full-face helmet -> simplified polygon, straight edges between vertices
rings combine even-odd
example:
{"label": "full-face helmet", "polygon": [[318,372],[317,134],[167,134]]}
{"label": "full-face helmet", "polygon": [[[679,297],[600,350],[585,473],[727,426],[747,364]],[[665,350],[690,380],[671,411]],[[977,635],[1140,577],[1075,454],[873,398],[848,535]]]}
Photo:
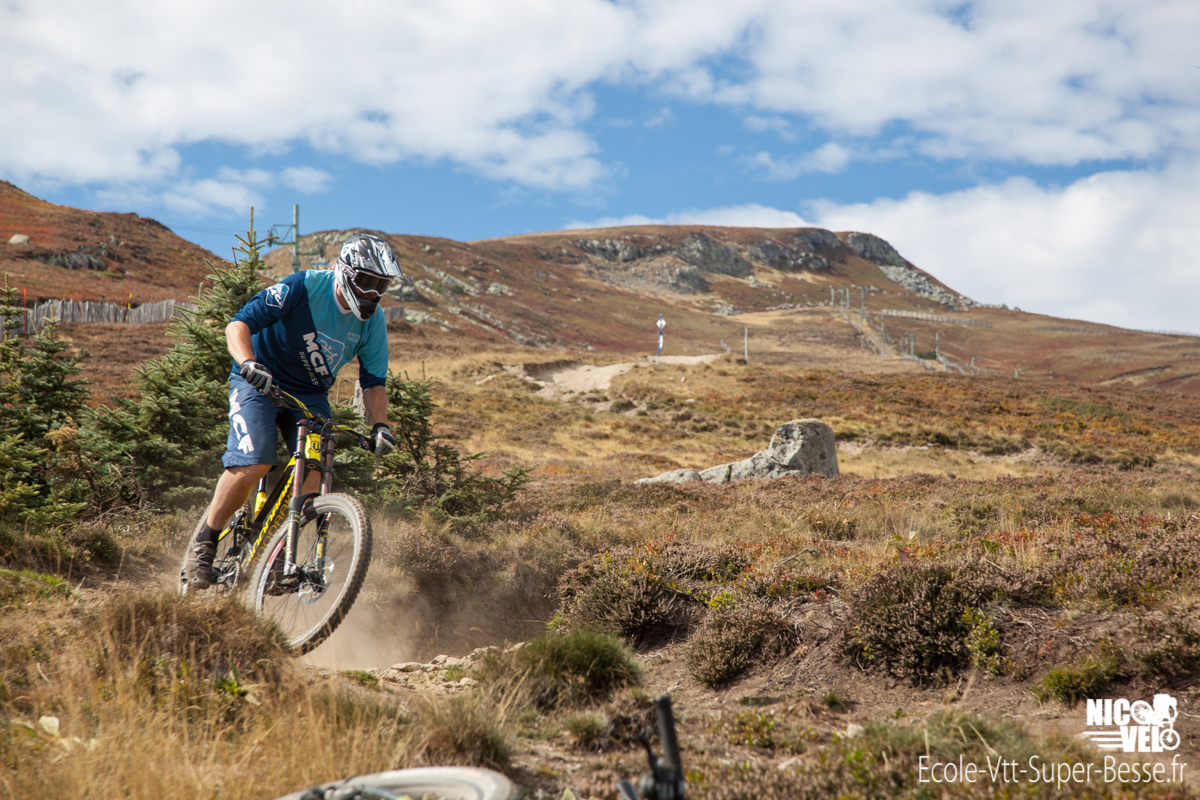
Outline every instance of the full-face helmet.
{"label": "full-face helmet", "polygon": [[335,284],[357,319],[368,320],[376,310],[380,296],[387,290],[392,280],[403,278],[403,274],[392,250],[388,243],[377,237],[365,234],[358,234],[349,238],[341,248],[335,268]]}

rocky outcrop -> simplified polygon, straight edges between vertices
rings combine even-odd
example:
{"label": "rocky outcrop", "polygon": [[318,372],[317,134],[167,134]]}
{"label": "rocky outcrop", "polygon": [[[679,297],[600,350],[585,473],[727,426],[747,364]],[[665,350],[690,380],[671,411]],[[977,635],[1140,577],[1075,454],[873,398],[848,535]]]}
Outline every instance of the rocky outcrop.
{"label": "rocky outcrop", "polygon": [[830,263],[828,259],[809,250],[786,246],[770,240],[765,240],[755,244],[754,248],[759,259],[773,268],[787,272],[805,271],[820,272],[828,272],[830,268]]}
{"label": "rocky outcrop", "polygon": [[696,266],[688,265],[680,268],[665,268],[659,271],[657,282],[667,288],[683,294],[696,294],[710,291],[710,285],[700,270]]}
{"label": "rocky outcrop", "polygon": [[795,475],[820,474],[831,477],[839,474],[834,435],[829,425],[816,419],[796,419],[779,426],[770,440],[768,448],[742,461],[720,465],[699,471],[691,469],[674,470],[655,477],[640,480],[636,483],[684,483],[700,481],[719,483],[756,478],[777,478]]}
{"label": "rocky outcrop", "polygon": [[885,240],[872,234],[855,232],[848,235],[846,245],[858,256],[879,265],[885,264],[902,267],[911,267],[912,265],[906,260]]}
{"label": "rocky outcrop", "polygon": [[933,283],[927,275],[914,267],[908,266],[895,266],[884,264],[878,264],[880,268],[890,280],[916,294],[939,303],[952,309],[969,308],[978,305],[974,300],[965,296],[955,293]]}
{"label": "rocky outcrop", "polygon": [[682,259],[703,271],[743,278],[752,275],[753,265],[736,250],[722,244],[707,234],[700,233],[688,236],[682,243],[679,254]]}
{"label": "rocky outcrop", "polygon": [[576,246],[590,254],[603,258],[607,261],[625,263],[639,259],[644,255],[644,251],[639,247],[631,243],[613,239],[597,240],[581,240],[576,241]]}
{"label": "rocky outcrop", "polygon": [[928,276],[905,259],[886,241],[875,235],[855,232],[848,235],[847,246],[857,255],[876,264],[890,280],[911,292],[951,308],[968,308],[978,305],[974,300],[937,285]]}

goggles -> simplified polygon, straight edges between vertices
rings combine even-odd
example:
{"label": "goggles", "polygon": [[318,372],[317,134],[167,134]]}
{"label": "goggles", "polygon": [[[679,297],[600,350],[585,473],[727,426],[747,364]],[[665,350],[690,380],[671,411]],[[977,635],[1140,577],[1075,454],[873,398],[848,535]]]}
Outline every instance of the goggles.
{"label": "goggles", "polygon": [[382,294],[389,288],[392,278],[360,270],[352,270],[348,277],[352,286],[361,292],[367,293]]}

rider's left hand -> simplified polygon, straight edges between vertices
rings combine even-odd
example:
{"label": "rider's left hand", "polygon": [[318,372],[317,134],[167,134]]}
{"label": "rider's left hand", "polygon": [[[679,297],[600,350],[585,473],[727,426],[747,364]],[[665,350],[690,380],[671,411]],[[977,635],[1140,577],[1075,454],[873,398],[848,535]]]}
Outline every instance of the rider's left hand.
{"label": "rider's left hand", "polygon": [[395,450],[397,446],[397,442],[391,432],[390,426],[385,423],[376,423],[372,429],[371,437],[372,452],[380,456],[386,456]]}

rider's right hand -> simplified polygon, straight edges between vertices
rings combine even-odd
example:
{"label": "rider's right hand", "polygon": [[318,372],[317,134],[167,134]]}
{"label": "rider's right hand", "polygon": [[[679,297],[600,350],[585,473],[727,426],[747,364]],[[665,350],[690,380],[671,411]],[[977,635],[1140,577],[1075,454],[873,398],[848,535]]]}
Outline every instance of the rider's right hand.
{"label": "rider's right hand", "polygon": [[260,392],[265,393],[271,389],[274,379],[270,370],[265,365],[251,359],[247,359],[240,366],[239,370],[241,377]]}

